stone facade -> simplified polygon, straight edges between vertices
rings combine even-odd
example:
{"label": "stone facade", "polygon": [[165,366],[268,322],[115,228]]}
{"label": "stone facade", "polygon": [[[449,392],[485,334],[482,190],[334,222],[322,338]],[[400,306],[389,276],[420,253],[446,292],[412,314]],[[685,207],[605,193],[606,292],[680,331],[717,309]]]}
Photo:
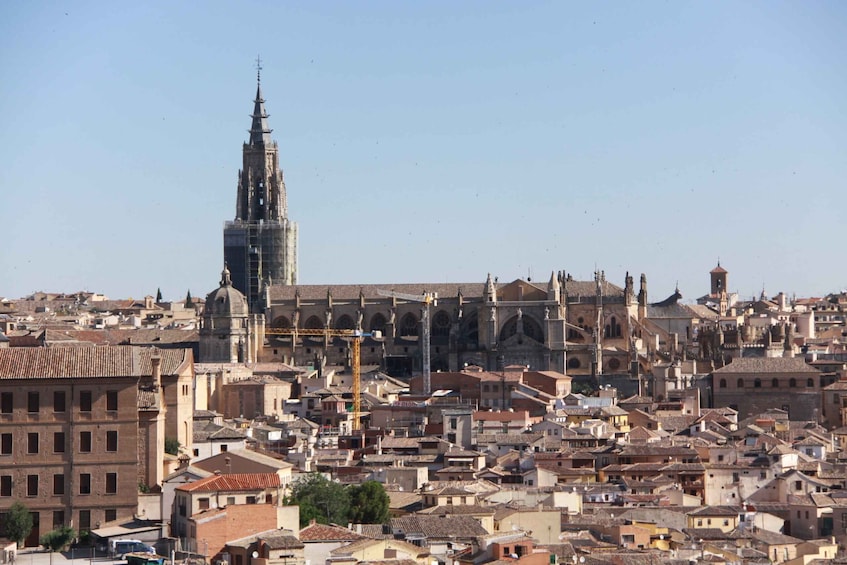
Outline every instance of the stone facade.
{"label": "stone facade", "polygon": [[[629,336],[640,331],[637,320],[643,311],[634,293],[631,278],[627,275],[624,289],[607,282],[603,273],[597,272],[594,281],[577,281],[563,273],[554,273],[545,286],[518,279],[505,285],[489,277],[484,283],[353,285],[313,285],[273,286],[268,289],[265,314],[270,330],[277,328],[324,329],[360,329],[374,335],[363,338],[360,363],[384,366],[391,375],[404,377],[421,371],[421,306],[419,302],[384,296],[382,290],[410,294],[437,293],[438,298],[430,313],[431,371],[457,371],[469,364],[489,370],[500,370],[511,365],[571,374],[629,373],[635,345]],[[318,359],[329,364],[348,364],[350,355],[348,340],[307,337],[279,337],[270,335],[261,360],[303,364]],[[642,282],[642,295],[646,302],[646,282]]]}

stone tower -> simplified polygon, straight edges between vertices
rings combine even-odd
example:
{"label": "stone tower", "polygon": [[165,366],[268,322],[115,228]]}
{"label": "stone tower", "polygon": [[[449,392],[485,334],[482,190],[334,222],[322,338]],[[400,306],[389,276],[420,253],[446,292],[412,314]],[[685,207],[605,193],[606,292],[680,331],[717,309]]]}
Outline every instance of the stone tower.
{"label": "stone tower", "polygon": [[710,294],[714,296],[720,295],[722,291],[728,291],[727,285],[728,271],[721,266],[719,261],[714,269],[710,271],[711,287]]}
{"label": "stone tower", "polygon": [[257,75],[257,88],[248,143],[243,143],[243,165],[238,174],[236,213],[234,221],[226,222],[224,230],[224,260],[231,272],[233,286],[246,296],[250,313],[264,312],[264,289],[272,284],[292,285],[297,283],[297,224],[288,220],[286,192],[282,171],[279,166],[279,153],[277,143],[272,140],[261,89],[260,75]]}

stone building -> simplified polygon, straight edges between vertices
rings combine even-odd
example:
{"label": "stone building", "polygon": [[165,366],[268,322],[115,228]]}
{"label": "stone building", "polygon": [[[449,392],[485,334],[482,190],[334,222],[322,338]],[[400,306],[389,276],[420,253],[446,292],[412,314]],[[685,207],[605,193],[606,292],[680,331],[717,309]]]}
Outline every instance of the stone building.
{"label": "stone building", "polygon": [[[602,272],[595,273],[595,281],[578,281],[562,272],[553,274],[544,286],[520,279],[504,284],[489,276],[484,283],[352,285],[276,285],[267,288],[266,320],[271,329],[352,329],[359,328],[374,335],[364,338],[361,349],[361,364],[381,365],[394,376],[408,376],[421,370],[422,304],[416,301],[384,296],[384,290],[414,295],[436,293],[438,298],[430,313],[431,366],[433,371],[457,371],[469,364],[496,371],[512,365],[571,374],[629,373],[637,344],[631,337],[641,331],[637,322],[646,309],[646,281],[642,275],[641,291],[636,298],[631,277],[626,276],[624,289],[608,282]],[[316,359],[329,364],[349,364],[349,342],[342,338],[269,336],[261,360],[307,363]]]}
{"label": "stone building", "polygon": [[58,526],[71,525],[79,531],[88,531],[112,520],[130,518],[137,512],[139,483],[151,487],[161,484],[165,437],[179,437],[182,445],[190,445],[191,437],[178,436],[179,397],[184,391],[190,395],[193,365],[190,350],[164,350],[127,346],[96,347],[12,348],[0,350],[0,515],[16,500],[24,501],[34,517],[34,527],[26,545],[38,545],[38,536]]}
{"label": "stone building", "polygon": [[259,349],[264,337],[264,317],[260,314],[250,314],[248,302],[244,294],[233,286],[229,268],[225,266],[222,272],[219,288],[207,294],[199,334],[200,361],[204,363],[249,363],[258,359]]}
{"label": "stone building", "polygon": [[243,145],[243,168],[239,171],[235,220],[225,223],[224,234],[224,259],[232,273],[233,286],[245,295],[251,312],[261,312],[263,288],[271,284],[284,285],[295,284],[297,280],[297,224],[288,219],[286,191],[282,171],[279,166],[279,151],[277,143],[273,140],[259,80],[253,110],[249,141]]}
{"label": "stone building", "polygon": [[821,384],[821,372],[808,365],[802,358],[735,358],[731,363],[712,372],[713,406],[728,406],[736,410],[741,418],[762,413],[771,408],[780,408],[789,413],[792,420],[815,421],[820,420]]}

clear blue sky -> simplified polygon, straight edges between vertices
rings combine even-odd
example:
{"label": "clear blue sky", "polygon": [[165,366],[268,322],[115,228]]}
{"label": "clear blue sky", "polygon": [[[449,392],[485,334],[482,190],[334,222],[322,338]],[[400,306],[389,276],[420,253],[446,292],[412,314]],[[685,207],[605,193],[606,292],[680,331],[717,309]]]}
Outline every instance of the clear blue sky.
{"label": "clear blue sky", "polygon": [[5,2],[0,5],[0,191],[3,214],[0,254],[0,296],[19,297],[35,291],[99,291],[113,298],[154,294],[160,286],[166,300],[203,295],[216,287],[222,263],[222,225],[234,216],[237,173],[255,91],[254,59],[261,53],[263,88],[286,179],[290,218],[300,225],[300,283],[483,282],[488,271],[505,281],[529,275],[544,282],[559,268],[588,280],[596,267],[621,286],[625,272],[647,274],[651,301],[670,295],[677,281],[686,300],[704,294],[717,259],[730,271],[730,287],[746,297],[761,291],[819,295],[846,287],[844,191],[847,175],[847,3],[831,2],[198,2]]}

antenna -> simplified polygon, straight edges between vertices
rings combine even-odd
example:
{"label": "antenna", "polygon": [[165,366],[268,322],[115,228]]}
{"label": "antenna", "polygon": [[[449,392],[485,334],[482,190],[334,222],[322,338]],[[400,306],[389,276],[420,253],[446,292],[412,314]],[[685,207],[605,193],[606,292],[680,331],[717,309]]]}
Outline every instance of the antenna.
{"label": "antenna", "polygon": [[261,69],[262,71],[261,60],[260,55],[257,55],[256,61],[257,77],[257,83],[261,83]]}

